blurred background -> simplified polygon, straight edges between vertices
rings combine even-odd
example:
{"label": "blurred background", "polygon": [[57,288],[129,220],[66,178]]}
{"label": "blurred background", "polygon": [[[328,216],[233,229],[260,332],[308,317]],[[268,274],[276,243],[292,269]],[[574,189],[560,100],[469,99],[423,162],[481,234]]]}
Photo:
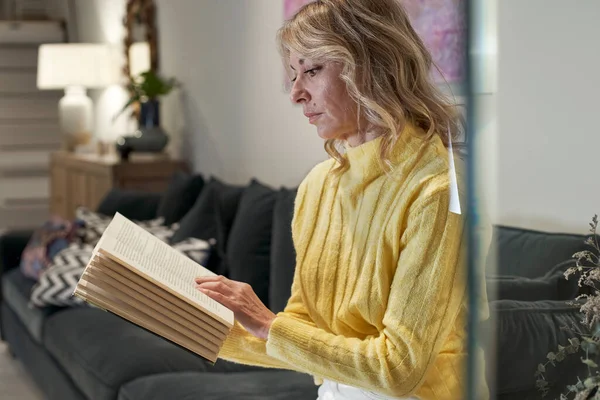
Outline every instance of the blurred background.
{"label": "blurred background", "polygon": [[[201,386],[222,384],[236,398],[228,373],[243,373],[244,382],[273,387],[270,399],[296,392],[298,398],[312,398],[313,385],[294,375],[263,375],[225,365],[210,379],[198,371],[205,367],[189,354],[148,334],[68,300],[86,257],[71,248],[73,221],[88,218],[82,210],[106,216],[118,211],[138,221],[162,218],[172,237],[219,241],[210,262],[219,267],[235,243],[244,243],[248,237],[265,239],[235,254],[241,264],[254,259],[257,286],[265,286],[264,300],[274,312],[284,306],[293,272],[276,268],[293,257],[287,230],[296,187],[313,166],[327,158],[321,141],[284,89],[286,76],[276,49],[275,31],[308,0],[0,0],[0,272],[2,276],[0,334],[0,393],[7,399],[131,399],[180,390],[180,396],[219,398]],[[598,384],[596,312],[593,307],[598,250],[593,217],[600,209],[595,181],[600,75],[596,71],[600,62],[600,0],[402,0],[419,34],[431,50],[440,71],[432,71],[433,79],[468,115],[472,227],[470,277],[486,285],[470,285],[470,296],[488,295],[485,302],[472,301],[474,315],[491,315],[483,321],[473,319],[471,339],[484,353],[484,360],[468,370],[486,378],[492,399],[576,398],[593,398]],[[235,210],[245,201],[258,205],[245,221],[269,220],[264,226],[242,223]],[[69,273],[44,274],[59,263],[72,267]],[[593,296],[575,305],[566,304],[583,293]],[[150,355],[133,363],[141,352]],[[565,271],[576,274],[566,281]]]}

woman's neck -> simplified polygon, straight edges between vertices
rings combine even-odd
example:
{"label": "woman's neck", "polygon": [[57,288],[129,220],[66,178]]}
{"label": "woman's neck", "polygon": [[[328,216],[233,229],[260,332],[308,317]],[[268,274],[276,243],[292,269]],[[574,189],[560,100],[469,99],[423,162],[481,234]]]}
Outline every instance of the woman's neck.
{"label": "woman's neck", "polygon": [[352,135],[350,135],[345,139],[347,146],[353,148],[375,139],[381,135],[371,131],[369,132],[358,132]]}

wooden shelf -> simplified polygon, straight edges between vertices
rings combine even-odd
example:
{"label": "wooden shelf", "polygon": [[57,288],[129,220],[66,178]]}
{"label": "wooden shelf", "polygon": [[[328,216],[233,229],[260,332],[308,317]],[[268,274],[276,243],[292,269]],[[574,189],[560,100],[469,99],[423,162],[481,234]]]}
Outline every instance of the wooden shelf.
{"label": "wooden shelf", "polygon": [[100,202],[112,188],[160,193],[166,189],[173,174],[177,171],[187,171],[188,167],[183,161],[173,160],[164,154],[146,157],[132,157],[131,161],[123,162],[115,155],[100,156],[95,154],[87,155],[60,151],[52,154],[50,163],[51,179],[50,189],[51,203],[51,212],[67,218],[73,218],[75,210],[78,206],[83,206],[93,210],[97,209]]}

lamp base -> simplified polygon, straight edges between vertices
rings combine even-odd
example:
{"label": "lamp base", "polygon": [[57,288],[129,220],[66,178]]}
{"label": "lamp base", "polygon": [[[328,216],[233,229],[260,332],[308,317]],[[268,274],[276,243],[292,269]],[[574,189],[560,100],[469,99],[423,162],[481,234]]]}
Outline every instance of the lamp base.
{"label": "lamp base", "polygon": [[68,151],[74,151],[77,146],[89,144],[92,138],[93,105],[92,101],[86,94],[85,88],[78,86],[72,86],[65,89],[65,95],[59,102],[59,113],[60,125],[63,136],[63,148]]}
{"label": "lamp base", "polygon": [[91,142],[92,136],[91,132],[82,132],[74,134],[67,134],[63,135],[63,142],[62,146],[63,150],[70,152],[74,152],[78,147],[85,146],[89,145]]}

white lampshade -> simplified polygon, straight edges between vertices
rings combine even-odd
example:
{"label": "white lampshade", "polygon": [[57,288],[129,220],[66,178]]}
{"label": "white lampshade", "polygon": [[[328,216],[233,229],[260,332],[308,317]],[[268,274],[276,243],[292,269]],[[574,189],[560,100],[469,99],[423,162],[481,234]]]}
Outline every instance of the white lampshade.
{"label": "white lampshade", "polygon": [[67,44],[45,44],[40,46],[38,56],[37,87],[41,89],[62,89],[72,86],[77,86],[87,88],[102,88],[119,82],[120,66],[118,62],[117,51],[115,47],[107,44],[88,44],[71,43]]}
{"label": "white lampshade", "polygon": [[130,77],[137,77],[138,75],[151,69],[150,51],[149,42],[136,42],[131,45],[129,49],[129,61]]}
{"label": "white lampshade", "polygon": [[119,82],[120,64],[116,47],[106,44],[74,44],[45,44],[40,46],[38,54],[38,64],[37,85],[39,89],[65,89],[65,95],[59,102],[58,107],[61,130],[64,136],[64,148],[72,152],[79,147],[90,145],[94,123],[93,102],[86,93],[86,88],[103,88]]}

